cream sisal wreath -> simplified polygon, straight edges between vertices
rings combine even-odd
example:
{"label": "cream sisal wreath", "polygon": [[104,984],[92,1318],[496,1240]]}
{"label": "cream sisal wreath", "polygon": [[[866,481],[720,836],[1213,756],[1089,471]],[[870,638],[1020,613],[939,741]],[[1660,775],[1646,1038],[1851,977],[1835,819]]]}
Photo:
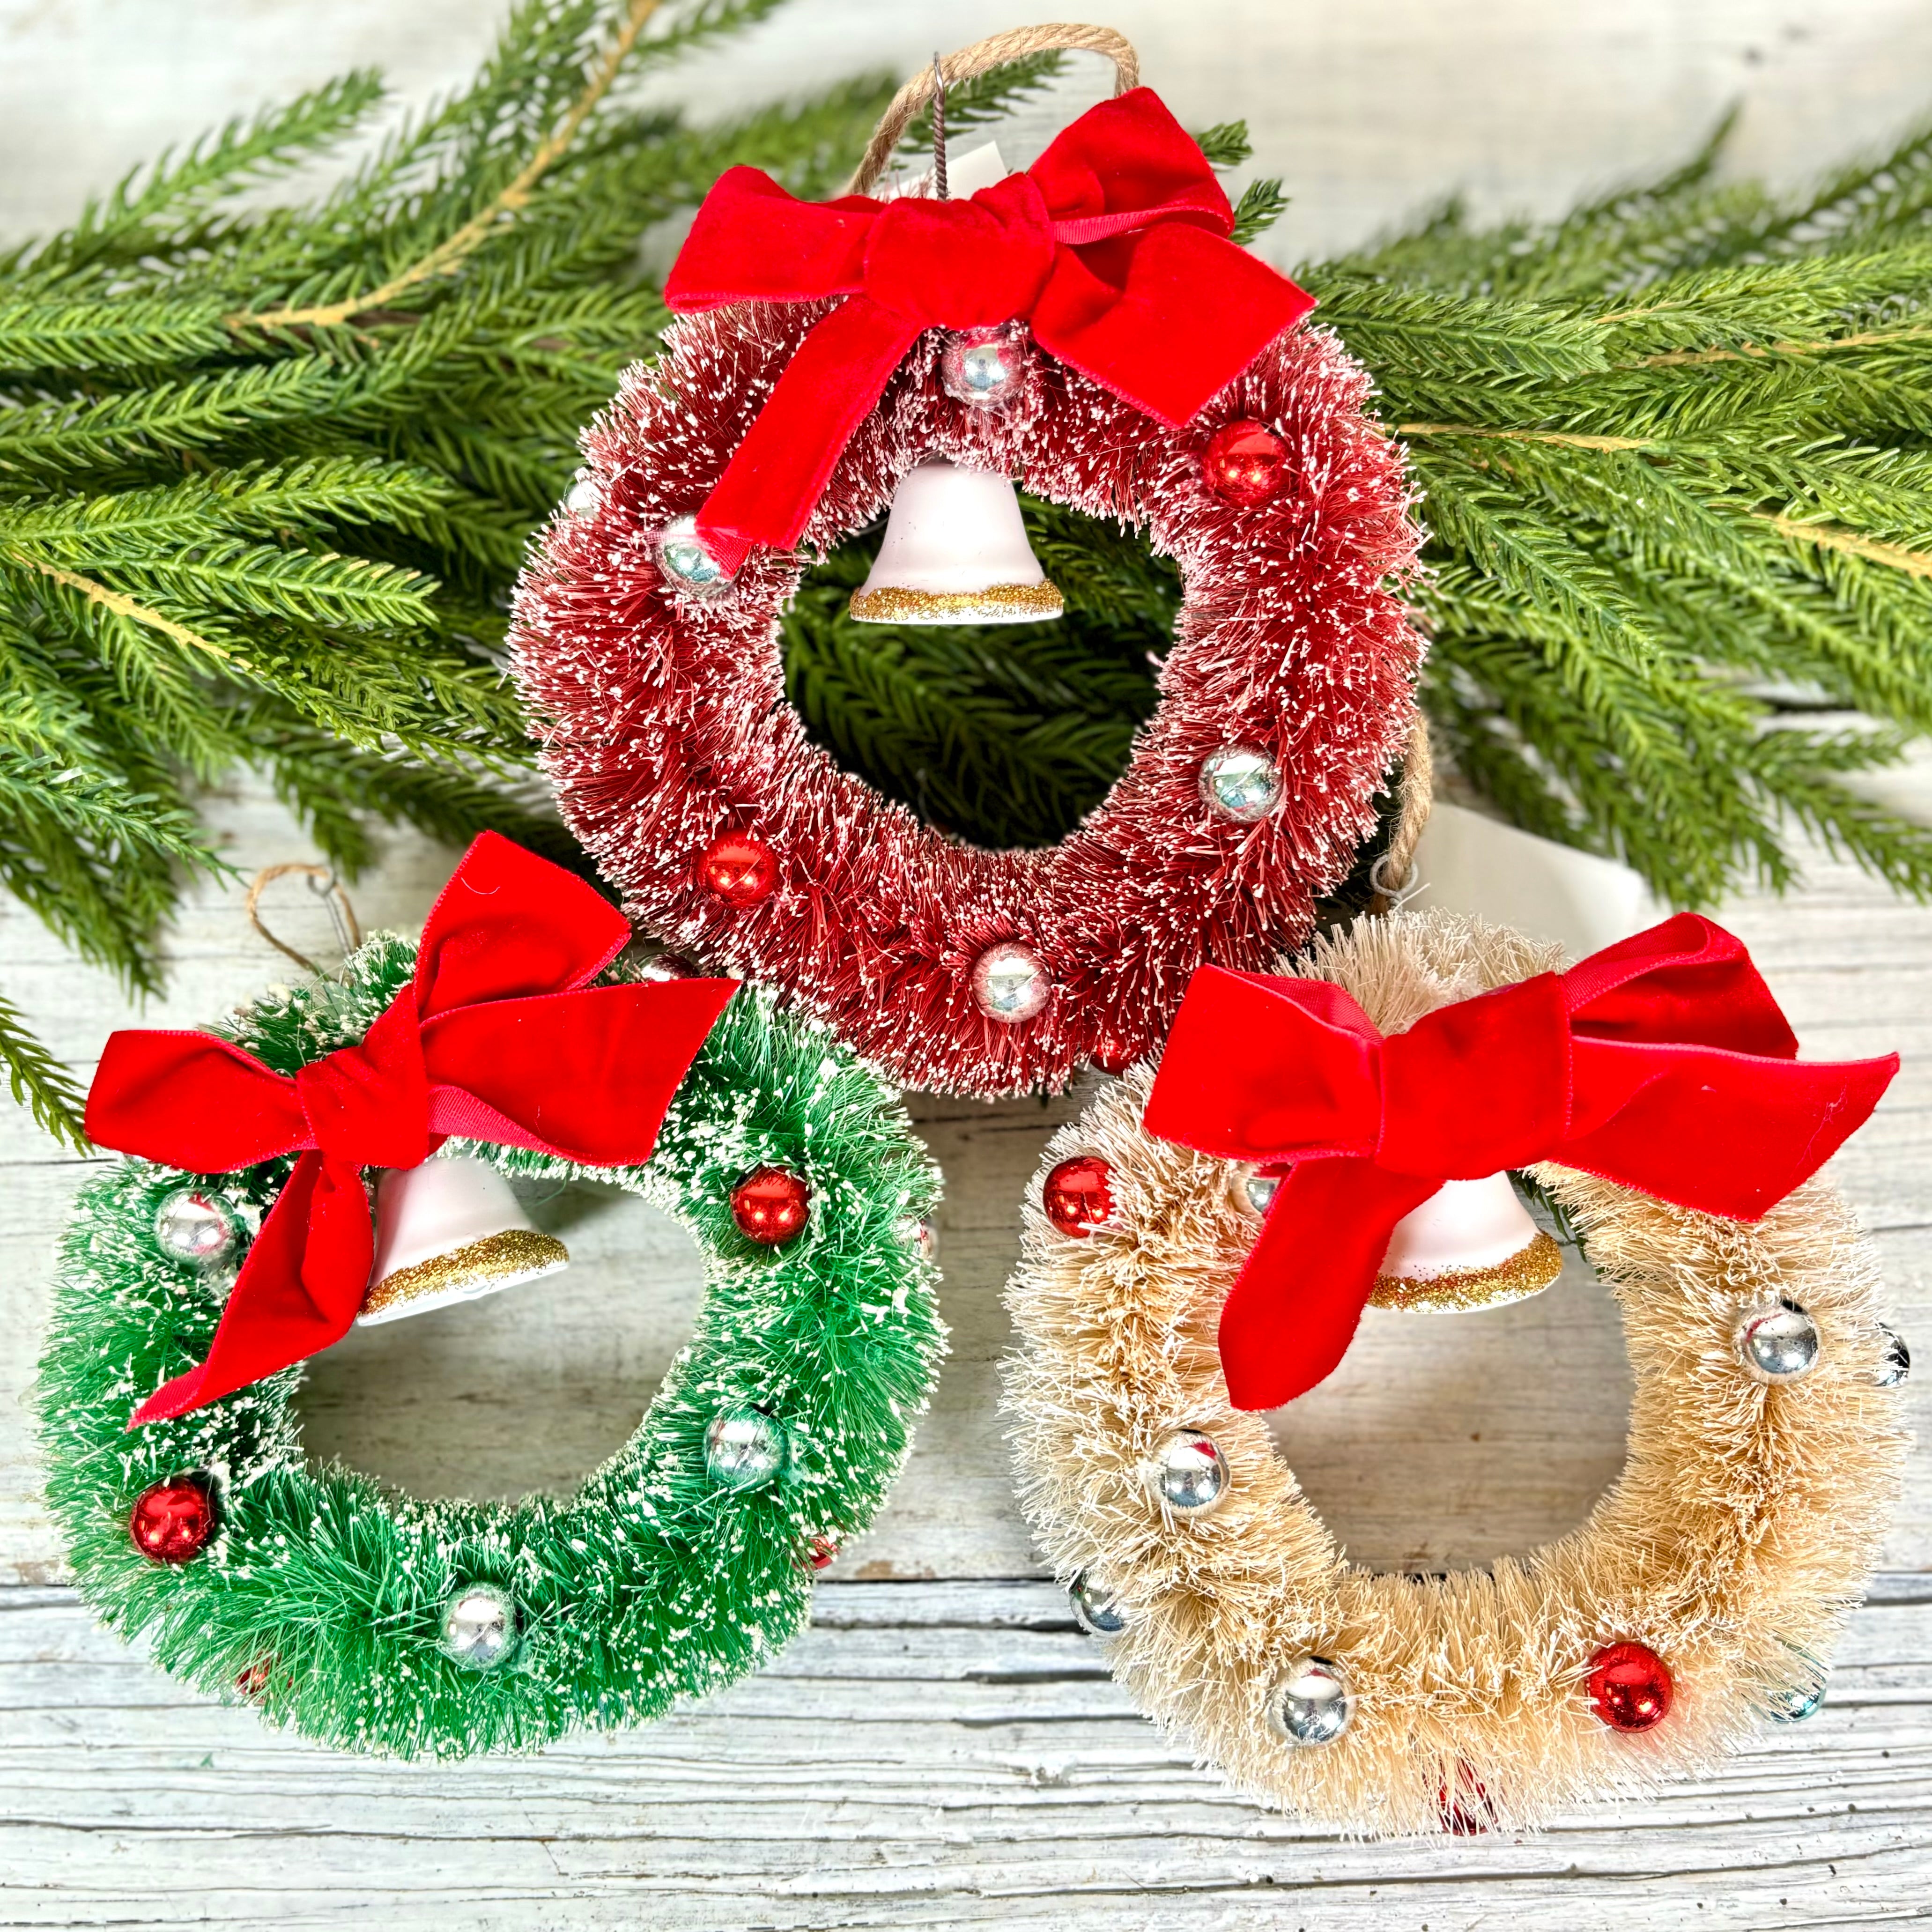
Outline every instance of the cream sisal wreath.
{"label": "cream sisal wreath", "polygon": [[[1059,1233],[1030,1193],[1022,1257],[1007,1293],[1022,1342],[1006,1381],[1024,1508],[1084,1625],[1104,1642],[1112,1670],[1150,1715],[1262,1800],[1366,1834],[1526,1827],[1582,1799],[1640,1793],[1712,1760],[1756,1721],[1815,1709],[1836,1632],[1874,1563],[1906,1446],[1898,1418],[1903,1349],[1882,1323],[1876,1260],[1834,1190],[1813,1181],[1752,1226],[1690,1212],[1570,1169],[1544,1166],[1532,1174],[1570,1220],[1620,1306],[1635,1378],[1626,1468],[1578,1529],[1528,1556],[1436,1579],[1373,1574],[1350,1563],[1275,1452],[1263,1416],[1231,1407],[1215,1343],[1218,1313],[1256,1228],[1234,1204],[1228,1165],[1149,1135],[1141,1123],[1154,1070],[1147,1063],[1112,1086],[1049,1147],[1042,1175],[1072,1156],[1096,1154],[1112,1166],[1112,1215],[1084,1235]],[[1366,922],[1318,948],[1303,972],[1341,983],[1388,1032],[1432,1006],[1546,970],[1554,956],[1513,934],[1437,913]],[[1668,1716],[1640,1731],[1618,1731],[1593,1711],[1592,1666],[1618,1643],[1642,1644],[1667,1665]],[[1799,1378],[1771,1384],[1747,1372],[1736,1337],[1748,1310],[1782,1300],[1809,1313],[1816,1332],[1816,1364]],[[1226,1473],[1212,1508],[1173,1507],[1178,1436],[1210,1437]]]}

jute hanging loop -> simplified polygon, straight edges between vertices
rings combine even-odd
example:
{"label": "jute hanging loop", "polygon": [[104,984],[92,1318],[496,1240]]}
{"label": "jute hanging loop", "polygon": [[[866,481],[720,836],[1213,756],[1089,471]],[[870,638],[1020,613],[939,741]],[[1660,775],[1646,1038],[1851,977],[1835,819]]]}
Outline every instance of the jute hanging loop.
{"label": "jute hanging loop", "polygon": [[1115,68],[1114,94],[1124,94],[1139,84],[1138,60],[1134,49],[1124,37],[1110,28],[1065,23],[1036,25],[988,37],[938,60],[904,83],[884,114],[844,193],[866,194],[878,184],[911,120],[932,98],[936,76],[950,86],[1033,53],[1056,50],[1093,52],[1111,59]]}
{"label": "jute hanging loop", "polygon": [[332,867],[304,862],[285,862],[265,867],[256,873],[247,890],[244,908],[245,916],[256,933],[272,946],[307,970],[320,977],[322,969],[311,959],[276,936],[260,916],[260,903],[266,888],[279,878],[293,874],[308,878],[312,892],[327,900],[345,954],[360,946],[364,938],[351,902]]}
{"label": "jute hanging loop", "polygon": [[1433,792],[1433,757],[1426,718],[1418,710],[1414,719],[1403,757],[1399,789],[1399,808],[1385,851],[1376,863],[1370,874],[1378,896],[1372,910],[1381,914],[1391,909],[1406,888],[1412,885],[1416,852],[1432,810]]}

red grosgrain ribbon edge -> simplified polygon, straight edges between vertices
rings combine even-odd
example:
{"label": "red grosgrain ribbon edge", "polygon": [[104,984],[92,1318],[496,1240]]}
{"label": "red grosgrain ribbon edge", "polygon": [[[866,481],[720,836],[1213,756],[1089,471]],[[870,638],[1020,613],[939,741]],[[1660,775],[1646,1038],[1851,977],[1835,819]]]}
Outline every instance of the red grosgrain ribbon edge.
{"label": "red grosgrain ribbon edge", "polygon": [[412,979],[362,1040],[285,1077],[231,1043],[202,1033],[126,1030],[110,1036],[88,1096],[86,1126],[94,1142],[195,1173],[222,1173],[292,1152],[300,1157],[242,1266],[204,1363],[163,1385],[135,1412],[130,1426],[187,1413],[306,1358],[344,1335],[360,1308],[374,1258],[364,1167],[414,1167],[454,1134],[518,1147],[592,1166],[640,1163],[649,1158],[670,1098],[739,982],[713,979],[589,987],[631,937],[624,917],[581,880],[488,832],[470,846],[425,922]]}
{"label": "red grosgrain ribbon edge", "polygon": [[1152,92],[1142,87],[1091,110],[1063,131],[1031,168],[962,200],[843,199],[802,203],[760,170],[740,165],[721,176],[706,199],[664,286],[667,304],[682,313],[751,301],[790,302],[848,297],[808,334],[697,517],[698,532],[725,570],[735,572],[753,546],[793,547],[847,443],[920,334],[933,326],[963,328],[1024,319],[1043,349],[1171,427],[1186,423],[1280,332],[1309,312],[1314,298],[1232,242],[1233,211],[1201,151]]}
{"label": "red grosgrain ribbon edge", "polygon": [[1546,1160],[1576,1168],[1696,1211],[1754,1221],[1813,1174],[1870,1114],[1898,1068],[1897,1055],[1862,1061],[1798,1063],[1796,1038],[1739,940],[1706,919],[1686,913],[1591,956],[1562,975],[1546,974],[1432,1011],[1400,1034],[1384,1038],[1350,995],[1326,982],[1202,968],[1190,981],[1144,1114],[1149,1132],[1214,1156],[1287,1168],[1252,1250],[1223,1306],[1218,1342],[1231,1400],[1244,1410],[1278,1407],[1319,1383],[1336,1367],[1352,1340],[1395,1224],[1450,1179],[1472,1179]]}

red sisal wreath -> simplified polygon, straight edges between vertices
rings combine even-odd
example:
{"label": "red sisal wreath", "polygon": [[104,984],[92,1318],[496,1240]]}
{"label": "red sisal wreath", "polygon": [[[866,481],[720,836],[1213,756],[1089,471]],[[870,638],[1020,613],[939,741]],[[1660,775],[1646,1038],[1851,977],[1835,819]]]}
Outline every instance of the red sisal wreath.
{"label": "red sisal wreath", "polygon": [[[1324,332],[1289,326],[1233,356],[1228,380],[1178,423],[1148,412],[1189,382],[1154,376],[1162,328],[1189,332],[1170,268],[1186,256],[1204,312],[1222,286],[1292,319],[1307,300],[1232,246],[1214,176],[1152,96],[1139,89],[1082,117],[1031,170],[967,201],[920,204],[920,232],[890,262],[893,206],[858,199],[806,208],[728,176],[693,233],[692,254],[748,204],[812,243],[758,258],[806,263],[788,290],[747,270],[746,293],[790,295],[686,316],[586,436],[586,475],[526,572],[518,607],[516,666],[567,820],[643,926],[672,946],[783,990],[906,1084],[987,1096],[1064,1084],[1084,1062],[1118,1069],[1156,1043],[1198,964],[1260,969],[1308,934],[1316,895],[1340,878],[1373,823],[1372,796],[1408,733],[1420,645],[1398,592],[1419,544],[1400,452],[1363,412],[1369,377]],[[749,542],[718,507],[780,468],[751,460],[773,443],[772,418],[811,421],[787,374],[823,371],[828,317],[850,338],[864,304],[875,337],[898,327],[911,341],[850,431],[852,380],[819,412],[838,452],[802,526],[803,550],[823,555],[882,514],[907,472],[932,457],[1012,478],[1034,495],[1140,530],[1180,565],[1184,597],[1152,717],[1108,798],[1051,850],[986,852],[940,833],[839,768],[786,700],[777,620],[808,560],[784,542],[782,505]],[[944,236],[951,210],[984,242],[991,216],[1022,204],[1060,262],[1029,309],[1002,266],[998,314],[977,312]],[[955,330],[1005,321],[1021,373],[1002,409],[962,398],[940,366]],[[1059,290],[1086,264],[1119,284],[1120,327],[1067,332]],[[1120,225],[1138,219],[1164,284],[1141,300]],[[1144,216],[1062,206],[1072,190],[1112,193],[1120,180],[1151,204]],[[816,236],[874,223],[845,280]],[[697,583],[676,567],[706,540],[729,572]],[[1136,167],[1093,164],[1095,150],[1125,142]],[[772,401],[729,491],[717,486]],[[926,273],[932,298],[922,311],[906,292]],[[1107,364],[1132,327],[1141,332],[1124,363]],[[773,489],[824,466],[801,459]],[[1192,337],[1174,350],[1200,382]]]}

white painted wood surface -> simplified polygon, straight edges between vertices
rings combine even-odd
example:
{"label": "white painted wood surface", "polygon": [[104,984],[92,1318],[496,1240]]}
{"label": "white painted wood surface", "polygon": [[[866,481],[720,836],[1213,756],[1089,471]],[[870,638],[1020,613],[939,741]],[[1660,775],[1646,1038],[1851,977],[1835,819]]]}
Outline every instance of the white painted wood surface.
{"label": "white painted wood surface", "polygon": [[[1165,1744],[1114,1690],[1038,1567],[1015,1514],[994,1405],[1016,1202],[1046,1136],[1078,1097],[1050,1105],[916,1103],[950,1186],[940,1225],[952,1352],[913,1460],[880,1522],[821,1583],[816,1625],[765,1676],[650,1730],[572,1742],[537,1758],[436,1768],[355,1761],[264,1732],[252,1713],[191,1697],[92,1624],[68,1588],[38,1491],[26,1406],[59,1221],[82,1172],[0,1107],[0,1924],[689,1928],[1010,1925],[1232,1932],[1294,1928],[1846,1927],[1922,1916],[1932,1864],[1932,1461],[1916,1457],[1877,1590],[1852,1621],[1821,1717],[1764,1735],[1724,1772],[1645,1810],[1576,1816],[1538,1840],[1354,1846],[1258,1811]],[[1457,184],[1487,205],[1562,206],[1580,188],[1679,154],[1734,96],[1746,99],[1740,164],[1794,176],[1896,130],[1932,104],[1932,14],[1919,1],[1441,0],[1139,0],[1108,9],[1190,123],[1244,114],[1297,197],[1280,254],[1337,247]],[[1576,1520],[1617,1467],[1628,1379],[1605,1298],[1576,1279],[1534,1302],[1473,1318],[1376,1316],[1342,1372],[1283,1424],[1297,1471],[1360,1561],[1434,1568],[1526,1546]],[[356,1336],[316,1366],[305,1402],[310,1442],[421,1490],[494,1494],[568,1483],[627,1432],[689,1318],[697,1280],[688,1244],[632,1202],[559,1201],[580,1262],[558,1281]],[[383,62],[415,98],[458,79],[487,40],[494,10],[467,0],[229,0],[158,9],[140,0],[0,0],[0,236],[43,225],[163,141],[358,59]],[[1904,1330],[1932,1356],[1932,916],[1822,860],[1801,896],[1730,908],[1812,1054],[1904,1051],[1906,1072],[1836,1172],[1884,1250]],[[0,978],[83,1074],[114,1024],[196,1024],[291,969],[245,930],[235,892],[198,891],[172,940],[169,992],[139,1014],[10,905],[0,904]],[[682,85],[700,111],[812,83],[872,58],[900,68],[1029,12],[953,0],[799,0],[732,56],[712,56]],[[403,837],[356,895],[368,923],[415,924],[454,856]],[[310,854],[278,807],[244,785],[211,806],[238,868]],[[312,952],[329,947],[326,917],[289,885],[276,923]],[[1921,1431],[1932,1418],[1932,1372],[1913,1392]],[[1932,776],[1920,770],[1904,796],[1932,810]]]}

